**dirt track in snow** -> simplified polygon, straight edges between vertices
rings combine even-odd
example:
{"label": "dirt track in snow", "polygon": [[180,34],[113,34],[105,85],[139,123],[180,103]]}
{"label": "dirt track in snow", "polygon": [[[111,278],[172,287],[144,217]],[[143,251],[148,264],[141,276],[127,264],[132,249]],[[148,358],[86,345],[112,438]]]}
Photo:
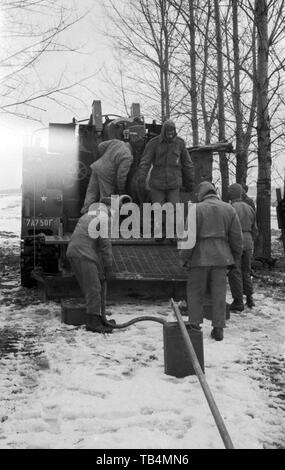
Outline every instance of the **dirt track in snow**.
{"label": "dirt track in snow", "polygon": [[[130,378],[141,368],[156,367],[162,371],[163,359],[161,344],[152,345],[158,340],[144,325],[133,327],[147,333],[146,338],[133,341],[131,333],[125,334],[126,348],[117,355],[116,342],[123,340],[124,332],[109,336],[107,352],[104,344],[96,344],[92,333],[87,334],[84,329],[68,327],[60,323],[60,304],[55,302],[42,303],[37,296],[37,291],[20,287],[19,272],[19,239],[11,232],[0,232],[0,287],[1,291],[0,344],[1,391],[2,405],[0,415],[0,449],[1,443],[9,448],[26,447],[25,437],[7,442],[5,428],[10,422],[17,427],[19,436],[25,436],[23,416],[18,416],[26,412],[29,420],[36,420],[33,430],[42,433],[48,431],[58,433],[57,408],[47,402],[40,416],[28,416],[29,401],[38,393],[43,393],[44,386],[48,390],[49,381],[56,387],[64,377],[63,371],[68,367],[84,367],[84,362],[76,357],[76,350],[85,351],[86,361],[95,360],[97,365],[96,374],[106,374],[106,369],[111,366],[114,381]],[[254,281],[259,301],[259,308],[241,315],[239,325],[237,318],[233,318],[230,327],[234,339],[242,334],[246,343],[247,353],[246,359],[237,359],[236,364],[241,367],[264,392],[267,401],[268,417],[272,412],[272,425],[263,444],[264,448],[285,448],[285,440],[280,435],[280,429],[284,429],[285,416],[284,375],[284,338],[281,333],[284,329],[284,271],[278,267],[271,271],[257,270]],[[154,305],[157,312],[165,316],[170,309],[166,302],[143,303],[131,301],[133,315],[150,314]],[[171,438],[182,435],[187,428],[186,419],[184,432],[182,427],[183,419],[173,421]],[[91,393],[86,386],[86,395],[93,394],[96,399],[103,399],[104,392],[95,389]],[[280,311],[280,324],[276,315],[270,315],[271,305],[277,305]],[[73,432],[74,447],[80,447],[80,433]],[[126,322],[129,309],[127,301],[121,309]],[[250,318],[250,329],[241,331],[240,327],[246,324],[246,317]],[[76,385],[70,387],[70,393],[76,393]],[[171,382],[176,379],[167,377]],[[111,431],[107,425],[107,433]],[[209,368],[214,366],[209,362]],[[70,410],[65,417],[68,422],[68,414]]]}

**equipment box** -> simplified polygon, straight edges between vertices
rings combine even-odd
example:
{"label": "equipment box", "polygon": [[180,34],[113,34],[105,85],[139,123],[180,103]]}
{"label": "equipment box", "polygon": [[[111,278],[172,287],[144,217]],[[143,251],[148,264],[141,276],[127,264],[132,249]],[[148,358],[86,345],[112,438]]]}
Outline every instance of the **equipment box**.
{"label": "equipment box", "polygon": [[69,300],[63,300],[61,303],[61,319],[62,323],[69,325],[79,326],[86,323],[86,307],[83,301],[75,299]]}

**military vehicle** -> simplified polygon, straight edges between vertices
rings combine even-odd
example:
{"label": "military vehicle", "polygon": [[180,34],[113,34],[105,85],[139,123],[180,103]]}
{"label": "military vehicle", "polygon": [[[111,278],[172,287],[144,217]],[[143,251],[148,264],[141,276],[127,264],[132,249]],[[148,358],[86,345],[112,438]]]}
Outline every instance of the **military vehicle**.
{"label": "military vehicle", "polygon": [[[71,272],[65,254],[68,243],[80,215],[90,175],[90,166],[97,158],[96,150],[99,142],[115,138],[123,140],[128,138],[133,148],[134,160],[128,176],[126,192],[137,203],[136,182],[135,175],[142,154],[147,142],[161,132],[161,125],[154,121],[150,123],[145,122],[138,103],[132,103],[130,117],[111,115],[103,115],[101,101],[93,101],[91,116],[85,121],[78,122],[74,119],[69,123],[50,123],[48,130],[48,145],[47,150],[36,143],[32,146],[23,148],[22,206],[21,245],[21,283],[27,287],[36,286],[42,299],[57,298],[74,295],[78,288],[77,282]],[[156,286],[160,291],[167,286],[168,294],[175,297],[175,290],[185,285],[185,274],[179,265],[176,246],[168,240],[159,243],[151,239],[120,239],[112,240],[114,262],[113,283],[121,289],[125,289],[129,295],[135,295],[138,285],[153,292]],[[212,179],[213,153],[219,151],[232,152],[232,145],[224,142],[215,144],[188,148],[195,166],[196,182]],[[186,203],[195,197],[182,189],[181,198]]]}

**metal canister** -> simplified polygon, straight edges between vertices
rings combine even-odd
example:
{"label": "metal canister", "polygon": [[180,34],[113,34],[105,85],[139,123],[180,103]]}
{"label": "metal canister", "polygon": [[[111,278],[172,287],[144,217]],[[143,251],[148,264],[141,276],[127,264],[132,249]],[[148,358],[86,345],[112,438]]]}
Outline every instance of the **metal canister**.
{"label": "metal canister", "polygon": [[64,323],[68,325],[72,325],[77,326],[84,325],[86,322],[86,304],[79,302],[76,298],[71,300],[63,300],[61,303],[61,319],[62,323]]}
{"label": "metal canister", "polygon": [[[165,374],[181,378],[186,376],[195,374],[191,359],[185,345],[179,324],[176,322],[168,322],[163,325],[164,355],[164,366]],[[201,368],[204,371],[203,335],[202,331],[191,328],[189,322],[184,322]]]}

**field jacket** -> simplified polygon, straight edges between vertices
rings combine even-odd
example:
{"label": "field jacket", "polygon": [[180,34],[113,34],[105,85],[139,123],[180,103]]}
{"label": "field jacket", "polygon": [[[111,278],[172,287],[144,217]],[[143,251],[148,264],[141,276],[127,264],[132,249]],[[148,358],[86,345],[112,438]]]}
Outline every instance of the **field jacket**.
{"label": "field jacket", "polygon": [[66,253],[67,257],[86,259],[95,262],[100,271],[107,267],[112,267],[112,245],[110,239],[99,237],[95,239],[90,236],[88,229],[94,217],[87,213],[80,217],[80,218],[71,237]]}
{"label": "field jacket", "polygon": [[236,200],[232,202],[232,205],[236,211],[239,219],[242,230],[243,236],[243,250],[253,250],[253,240],[255,240],[257,236],[256,214],[252,207],[246,202],[241,200]]}
{"label": "field jacket", "polygon": [[177,136],[170,143],[165,139],[163,126],[162,131],[160,135],[153,138],[147,144],[139,165],[138,176],[139,181],[145,183],[150,167],[152,166],[149,183],[150,188],[165,190],[177,189],[184,186],[186,190],[191,190],[194,183],[194,166],[185,144],[184,140]]}
{"label": "field jacket", "polygon": [[180,250],[180,256],[183,266],[187,268],[193,267],[212,266],[219,266],[224,267],[232,265],[241,258],[243,247],[243,241],[240,223],[235,209],[228,203],[222,201],[215,195],[205,195],[203,200],[196,205],[196,244],[192,250]]}
{"label": "field jacket", "polygon": [[98,145],[98,151],[99,157],[90,167],[100,178],[110,184],[115,188],[116,188],[119,194],[123,194],[125,191],[125,186],[129,170],[133,161],[133,157],[130,146],[128,143],[115,139],[102,142]]}

